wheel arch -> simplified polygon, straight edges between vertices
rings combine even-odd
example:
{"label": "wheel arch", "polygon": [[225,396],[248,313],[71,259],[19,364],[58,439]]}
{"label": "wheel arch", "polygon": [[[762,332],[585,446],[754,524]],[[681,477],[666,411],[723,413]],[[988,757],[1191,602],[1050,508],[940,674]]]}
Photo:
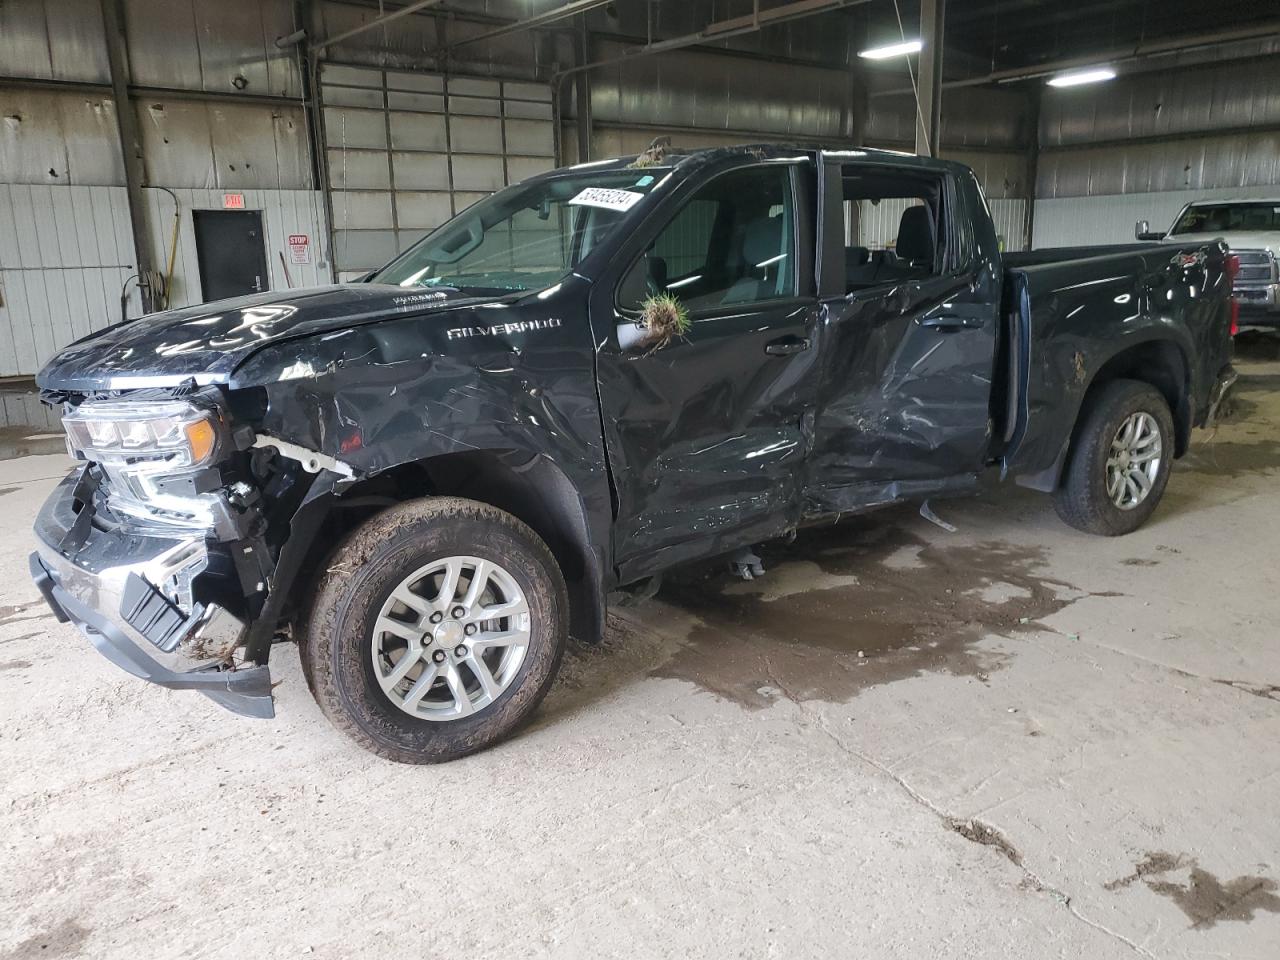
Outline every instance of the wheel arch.
{"label": "wheel arch", "polygon": [[1181,457],[1189,447],[1192,425],[1191,392],[1191,365],[1183,348],[1171,339],[1161,338],[1149,340],[1123,348],[1102,364],[1094,374],[1082,398],[1072,429],[1073,443],[1093,399],[1101,388],[1114,380],[1130,379],[1150,384],[1164,396],[1173,417],[1175,437],[1175,457]]}
{"label": "wheel arch", "polygon": [[[334,544],[348,531],[382,509],[412,499],[430,496],[457,496],[479,501],[504,510],[526,524],[548,545],[564,576],[570,600],[570,635],[587,643],[602,639],[606,612],[603,579],[603,549],[592,541],[586,508],[568,476],[549,457],[511,449],[492,449],[443,454],[402,464],[347,484],[330,496],[322,532],[316,538],[319,543]],[[311,551],[308,570],[299,574],[299,587],[312,583],[322,565],[324,551]]]}
{"label": "wheel arch", "polygon": [[1015,479],[1020,485],[1044,492],[1051,492],[1058,488],[1082,426],[1093,402],[1102,388],[1118,379],[1131,379],[1150,384],[1160,392],[1168,404],[1174,421],[1174,456],[1181,457],[1189,446],[1192,424],[1192,402],[1191,367],[1185,348],[1174,339],[1165,336],[1150,338],[1121,347],[1097,365],[1085,384],[1070,420],[1070,428],[1054,459],[1040,469],[1015,471]]}

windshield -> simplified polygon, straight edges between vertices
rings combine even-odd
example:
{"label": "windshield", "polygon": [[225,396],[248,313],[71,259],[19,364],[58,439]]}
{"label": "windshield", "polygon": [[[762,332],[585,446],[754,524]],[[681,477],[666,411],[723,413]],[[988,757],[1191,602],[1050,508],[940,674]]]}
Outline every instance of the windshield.
{"label": "windshield", "polygon": [[1280,231],[1280,204],[1269,202],[1242,202],[1238,203],[1208,204],[1190,206],[1183,212],[1172,229],[1171,234],[1216,233],[1248,231]]}
{"label": "windshield", "polygon": [[658,183],[670,168],[651,167],[604,172],[587,172],[508,187],[479,202],[442,225],[370,279],[376,283],[391,283],[406,287],[450,288],[471,293],[489,294],[542,289],[559,281],[604,240],[632,207]]}

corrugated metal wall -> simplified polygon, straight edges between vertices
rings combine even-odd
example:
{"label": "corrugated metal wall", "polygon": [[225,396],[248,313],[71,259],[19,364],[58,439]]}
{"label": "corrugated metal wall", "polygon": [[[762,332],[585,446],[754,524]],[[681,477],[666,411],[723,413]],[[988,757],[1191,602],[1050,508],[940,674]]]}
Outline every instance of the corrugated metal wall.
{"label": "corrugated metal wall", "polygon": [[1134,220],[1149,219],[1154,229],[1168,227],[1183,203],[1203,198],[1280,196],[1280,53],[1264,48],[1257,57],[1235,62],[1188,64],[1173,70],[1129,75],[1098,86],[1046,91],[1042,100],[1035,228],[1035,246],[1122,242],[1133,239]]}
{"label": "corrugated metal wall", "polygon": [[333,246],[339,278],[353,276],[381,266],[432,228],[494,190],[555,167],[555,133],[551,89],[544,84],[325,65],[320,77],[334,234]]}
{"label": "corrugated metal wall", "polygon": [[[299,26],[291,0],[124,0],[138,115],[148,183],[177,192],[184,212],[173,289],[175,304],[200,298],[189,209],[218,206],[223,190],[244,193],[248,208],[264,210],[273,288],[288,284],[278,257],[285,234],[312,236],[312,264],[289,266],[294,284],[328,276],[332,228],[344,276],[377,266],[442,219],[490,190],[552,165],[555,152],[551,77],[573,61],[572,21],[474,44],[450,44],[555,5],[554,0],[477,0],[443,15],[428,10],[329,47],[324,75],[323,161],[331,182],[332,226],[315,187],[297,53],[273,42]],[[1027,197],[1036,192],[1036,243],[1127,240],[1138,217],[1163,226],[1190,196],[1280,194],[1280,42],[1262,41],[1232,51],[1245,58],[1216,64],[1201,54],[1167,56],[1160,72],[1134,73],[1108,85],[1043,92],[1039,131],[1031,131],[1026,88],[949,89],[944,96],[941,155],[971,164],[985,187],[1005,248],[1021,247]],[[0,116],[0,214],[15,225],[0,253],[0,373],[28,372],[61,341],[117,315],[118,287],[133,261],[127,219],[119,220],[124,177],[116,136],[115,104],[101,86],[73,90],[5,88]],[[722,52],[688,49],[608,66],[592,73],[593,157],[635,153],[663,133],[680,145],[717,145],[751,140],[845,143],[912,149],[915,111],[910,95],[863,96],[859,84],[857,16],[849,11],[806,18],[724,41]],[[109,80],[99,0],[3,0],[0,4],[0,76],[103,85]],[[674,37],[751,8],[721,0],[695,0],[684,4],[622,3],[589,13],[591,60],[617,56],[647,34]],[[313,37],[331,36],[378,16],[378,4],[312,0],[307,27]],[[148,229],[159,265],[167,264],[173,200],[160,189],[148,193]],[[92,230],[68,227],[66,210],[96,212]],[[1038,184],[1027,183],[1028,143],[1040,143]],[[562,157],[574,158],[576,131],[571,121],[560,129]]]}
{"label": "corrugated metal wall", "polygon": [[[0,377],[33,373],[62,346],[121,319],[121,297],[127,282],[135,273],[126,188],[110,186],[55,186],[15,184],[0,186]],[[246,209],[262,211],[271,290],[328,283],[328,267],[319,251],[313,250],[308,264],[289,263],[288,236],[305,233],[314,247],[324,245],[323,199],[317,191],[243,191]],[[221,191],[177,189],[181,216],[170,305],[176,307],[202,302],[191,210],[222,208]],[[173,234],[174,200],[167,190],[146,189],[153,244],[162,271],[167,267]],[[141,312],[135,284],[128,283],[128,308],[132,317]]]}
{"label": "corrugated metal wall", "polygon": [[[591,73],[592,122],[605,126],[640,127],[660,126],[711,133],[748,132],[776,139],[847,140],[851,126],[852,81],[848,72],[817,66],[738,60],[728,56],[692,50],[681,50],[604,67]],[[604,59],[624,53],[628,46],[614,42],[597,42],[594,57]]]}
{"label": "corrugated metal wall", "polygon": [[[135,272],[127,202],[124,187],[19,185],[0,185],[0,377],[34,373],[58,348],[120,319],[120,293],[128,277]],[[135,296],[132,306],[135,316],[139,308]]]}
{"label": "corrugated metal wall", "polygon": [[[308,190],[240,190],[245,210],[261,212],[270,289],[279,291],[330,283],[323,197],[320,192]],[[159,269],[167,269],[173,233],[174,195],[178,202],[180,217],[173,283],[169,294],[169,306],[180,307],[203,302],[198,265],[192,210],[222,210],[224,193],[220,190],[179,188],[172,192],[150,188],[145,191],[153,249],[157,252]],[[308,239],[308,264],[291,263],[288,240],[291,235],[305,235]]]}
{"label": "corrugated metal wall", "polygon": [[[134,86],[165,91],[130,99],[139,124],[145,170],[148,231],[157,270],[166,271],[172,239],[174,201],[166,186],[179,198],[181,219],[170,302],[176,307],[201,300],[191,209],[221,209],[223,190],[244,194],[246,209],[262,210],[273,289],[321,282],[329,277],[327,232],[321,195],[313,187],[303,107],[278,99],[301,97],[302,85],[293,50],[275,48],[274,38],[293,31],[292,4],[286,0],[218,0],[125,0],[125,18]],[[0,124],[0,376],[34,373],[59,347],[121,318],[121,289],[136,268],[113,98],[94,89],[5,88]],[[0,4],[0,76],[106,85],[109,77],[99,0],[14,0]],[[310,236],[310,263],[282,267],[279,256],[292,232]],[[129,311],[135,317],[141,310],[135,284],[129,283]],[[216,94],[217,100],[192,99],[202,93]]]}
{"label": "corrugated metal wall", "polygon": [[[854,144],[854,131],[862,125],[861,145],[902,150],[914,149],[914,100],[910,95],[873,97],[866,117],[855,115],[863,108],[852,69],[845,65],[847,37],[834,38],[840,61],[826,66],[739,59],[706,51],[686,50],[610,65],[591,73],[592,158],[638,153],[657,136],[669,136],[676,147],[706,147],[751,142]],[[1031,132],[1025,94],[1017,91],[959,89],[945,94],[942,156],[972,165],[990,200],[1007,250],[1025,246],[1025,208],[1029,192],[1027,155]],[[603,59],[625,52],[627,44],[602,40],[596,43],[592,58]],[[562,128],[563,156],[577,156],[577,130],[571,123]],[[806,48],[797,23],[786,33],[793,48]],[[752,38],[746,48],[779,42]],[[808,29],[810,46],[818,42],[812,22]],[[576,108],[571,104],[565,116],[572,117]]]}

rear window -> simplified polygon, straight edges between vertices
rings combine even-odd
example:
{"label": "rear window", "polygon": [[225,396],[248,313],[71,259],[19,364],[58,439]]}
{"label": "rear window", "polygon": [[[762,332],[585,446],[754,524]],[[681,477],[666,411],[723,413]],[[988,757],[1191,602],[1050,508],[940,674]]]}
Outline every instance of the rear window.
{"label": "rear window", "polygon": [[1217,233],[1251,231],[1280,231],[1280,205],[1272,202],[1240,202],[1242,203],[1206,204],[1188,207],[1176,221],[1171,234]]}

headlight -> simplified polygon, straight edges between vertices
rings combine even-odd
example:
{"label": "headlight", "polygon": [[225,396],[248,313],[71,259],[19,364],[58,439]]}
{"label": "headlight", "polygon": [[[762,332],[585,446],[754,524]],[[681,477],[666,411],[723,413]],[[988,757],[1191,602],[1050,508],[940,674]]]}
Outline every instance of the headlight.
{"label": "headlight", "polygon": [[89,401],[66,413],[62,420],[68,437],[68,446],[73,456],[97,462],[120,464],[160,460],[169,468],[183,469],[201,466],[212,461],[217,453],[219,432],[214,416],[183,401]]}

